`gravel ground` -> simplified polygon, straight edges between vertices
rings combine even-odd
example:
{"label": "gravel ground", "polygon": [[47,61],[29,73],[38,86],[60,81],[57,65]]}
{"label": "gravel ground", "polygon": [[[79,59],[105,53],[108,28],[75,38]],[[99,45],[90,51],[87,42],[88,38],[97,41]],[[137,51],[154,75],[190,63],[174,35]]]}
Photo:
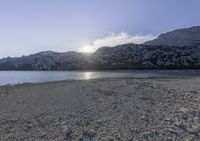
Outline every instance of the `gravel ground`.
{"label": "gravel ground", "polygon": [[30,141],[34,140],[45,141],[107,141],[178,141],[194,141],[200,140],[200,78],[190,78],[186,79],[180,78],[175,79],[105,79],[55,82],[39,84],[21,84],[13,86],[4,86],[0,87],[0,141]]}

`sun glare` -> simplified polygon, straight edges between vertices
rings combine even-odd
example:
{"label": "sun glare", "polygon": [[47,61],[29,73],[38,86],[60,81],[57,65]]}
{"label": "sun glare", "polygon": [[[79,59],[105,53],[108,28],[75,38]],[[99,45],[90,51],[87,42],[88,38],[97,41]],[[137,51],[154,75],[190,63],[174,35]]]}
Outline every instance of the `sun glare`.
{"label": "sun glare", "polygon": [[91,46],[87,45],[83,46],[77,50],[80,52],[86,53],[90,53],[94,52],[93,48]]}
{"label": "sun glare", "polygon": [[93,73],[91,72],[86,72],[83,74],[83,78],[86,79],[91,79],[93,77]]}

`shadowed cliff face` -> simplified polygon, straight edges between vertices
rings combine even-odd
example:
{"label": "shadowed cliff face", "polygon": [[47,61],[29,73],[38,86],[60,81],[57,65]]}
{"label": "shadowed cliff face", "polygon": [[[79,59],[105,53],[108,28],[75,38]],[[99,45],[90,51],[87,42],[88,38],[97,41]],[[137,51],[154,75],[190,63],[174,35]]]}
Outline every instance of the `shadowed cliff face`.
{"label": "shadowed cliff face", "polygon": [[60,53],[52,52],[43,52],[35,54],[29,56],[25,56],[17,58],[5,58],[0,60],[0,70],[75,70],[98,69],[189,69],[200,68],[200,46],[187,46],[183,47],[163,46],[153,46],[130,44],[126,44],[110,48],[111,47],[105,47],[98,49],[95,53],[91,54],[87,54],[75,52]]}

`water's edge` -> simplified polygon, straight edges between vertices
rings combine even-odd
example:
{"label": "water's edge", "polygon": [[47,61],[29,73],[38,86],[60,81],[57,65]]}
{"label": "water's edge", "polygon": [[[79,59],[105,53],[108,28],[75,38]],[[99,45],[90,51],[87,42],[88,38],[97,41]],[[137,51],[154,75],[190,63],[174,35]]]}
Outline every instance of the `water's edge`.
{"label": "water's edge", "polygon": [[136,70],[132,71],[128,70],[123,70],[111,71],[107,70],[105,71],[0,71],[0,85],[5,85],[9,84],[9,85],[25,83],[36,83],[51,82],[55,81],[72,80],[87,80],[92,79],[121,78],[152,78],[150,79],[157,78],[183,78],[196,77],[200,77],[200,71],[198,70]]}

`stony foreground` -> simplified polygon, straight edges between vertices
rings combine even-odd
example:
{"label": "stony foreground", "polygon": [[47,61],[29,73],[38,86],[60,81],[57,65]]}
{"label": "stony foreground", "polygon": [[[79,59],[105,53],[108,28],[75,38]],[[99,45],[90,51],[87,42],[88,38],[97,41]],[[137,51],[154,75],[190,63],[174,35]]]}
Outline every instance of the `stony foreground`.
{"label": "stony foreground", "polygon": [[0,140],[5,141],[41,140],[60,141],[64,140],[69,141],[73,140],[86,141],[130,141],[134,140],[139,141],[191,141],[200,140],[200,78],[182,79],[110,79],[56,82],[40,84],[24,84],[12,86],[4,86],[0,88]]}

